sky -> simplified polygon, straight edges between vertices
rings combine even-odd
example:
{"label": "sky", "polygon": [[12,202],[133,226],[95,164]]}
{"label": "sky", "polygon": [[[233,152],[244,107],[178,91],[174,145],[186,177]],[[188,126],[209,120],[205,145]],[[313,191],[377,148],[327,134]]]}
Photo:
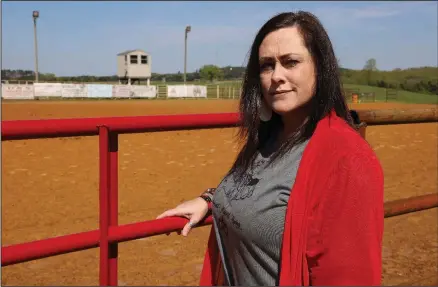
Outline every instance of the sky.
{"label": "sky", "polygon": [[207,64],[222,66],[244,66],[254,37],[261,26],[272,17],[280,12],[303,10],[311,12],[319,18],[328,32],[341,65],[346,68],[361,69],[369,58],[375,58],[379,70],[438,65],[438,38],[437,1],[409,2],[405,1],[363,2],[262,2],[244,1],[212,2],[158,1],[154,2],[102,1],[91,2],[83,1],[46,1],[10,2],[2,1],[2,43],[2,69],[15,69],[34,70],[35,53],[32,11],[37,10],[41,13],[37,23],[39,73],[53,73],[60,76],[95,75],[100,76],[115,75],[117,68],[117,54],[125,50],[142,49],[151,55],[152,73],[175,73],[184,70],[184,31],[187,24],[192,27],[187,43],[187,71],[192,72]]}

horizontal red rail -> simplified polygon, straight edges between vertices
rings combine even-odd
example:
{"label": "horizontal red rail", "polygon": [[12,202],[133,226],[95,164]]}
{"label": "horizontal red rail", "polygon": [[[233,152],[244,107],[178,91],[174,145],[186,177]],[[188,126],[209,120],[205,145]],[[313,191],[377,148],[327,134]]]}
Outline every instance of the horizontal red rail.
{"label": "horizontal red rail", "polygon": [[99,246],[100,230],[90,231],[50,238],[29,242],[16,244],[8,246],[2,246],[2,267],[15,264],[48,257],[94,248]]}
{"label": "horizontal red rail", "polygon": [[[100,234],[99,230],[94,230],[73,234],[67,235],[7,246],[2,246],[2,256],[1,261],[2,267],[15,264],[43,258],[94,248],[99,246]],[[180,231],[188,221],[184,218],[176,217],[168,218],[141,222],[117,226],[109,228],[109,233],[108,240],[110,243],[117,242],[124,242],[137,239]],[[211,224],[212,220],[210,216],[196,226],[199,227]]]}
{"label": "horizontal red rail", "polygon": [[[184,218],[176,217],[169,218],[147,221],[122,225],[115,227],[110,227],[109,234],[109,242],[124,242],[137,239],[153,236],[165,234],[173,232],[181,231],[183,227],[187,224],[188,220]],[[211,215],[197,225],[199,227],[212,224],[212,220]]]}
{"label": "horizontal red rail", "polygon": [[[99,245],[99,230],[78,233],[36,241],[6,246],[2,247],[2,267],[10,265],[72,252],[98,247]],[[181,230],[188,221],[184,218],[175,217],[122,225],[109,228],[109,233],[108,240],[110,243],[117,242],[123,242],[153,236],[160,235]],[[412,212],[438,207],[438,193],[425,195],[387,202],[385,204],[385,218],[405,214]],[[203,226],[211,224],[212,220],[209,216],[208,218],[197,226]]]}
{"label": "horizontal red rail", "polygon": [[26,120],[2,121],[2,140],[26,139],[37,138],[81,136],[99,135],[98,127],[105,126],[113,133],[134,133],[158,131],[166,131],[230,127],[235,126],[238,122],[238,113],[220,113],[218,114],[207,114],[173,115],[143,116],[129,117],[113,117],[91,118],[62,119]]}
{"label": "horizontal red rail", "polygon": [[408,213],[424,210],[436,207],[438,207],[438,193],[429,194],[413,197],[386,202],[384,206],[385,218],[387,218],[402,215]]}
{"label": "horizontal red rail", "polygon": [[425,108],[423,109],[409,109],[403,110],[399,109],[383,110],[363,110],[357,111],[359,115],[361,121],[365,122],[369,125],[389,125],[400,124],[419,123],[423,123],[438,122],[438,110],[435,108]]}
{"label": "horizontal red rail", "polygon": [[[236,126],[239,122],[239,115],[236,113],[218,113],[214,114],[167,115],[124,117],[78,118],[76,119],[54,119],[2,121],[2,140],[26,139],[37,138],[78,136],[85,136],[98,135],[98,127],[105,126],[113,133],[134,133],[158,131],[166,131],[231,127]],[[404,124],[409,123],[434,122],[438,121],[438,114],[437,109],[412,109],[408,110],[358,110],[359,117],[369,125]]]}

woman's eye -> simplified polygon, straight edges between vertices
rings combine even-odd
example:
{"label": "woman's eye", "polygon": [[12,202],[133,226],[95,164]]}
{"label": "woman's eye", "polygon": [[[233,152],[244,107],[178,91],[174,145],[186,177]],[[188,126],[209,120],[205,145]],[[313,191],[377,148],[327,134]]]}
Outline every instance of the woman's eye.
{"label": "woman's eye", "polygon": [[289,67],[293,67],[297,65],[299,62],[299,61],[291,59],[290,59],[285,62],[285,66],[289,68]]}
{"label": "woman's eye", "polygon": [[273,69],[272,65],[273,67],[272,63],[264,63],[260,66],[260,70],[263,71],[267,71]]}

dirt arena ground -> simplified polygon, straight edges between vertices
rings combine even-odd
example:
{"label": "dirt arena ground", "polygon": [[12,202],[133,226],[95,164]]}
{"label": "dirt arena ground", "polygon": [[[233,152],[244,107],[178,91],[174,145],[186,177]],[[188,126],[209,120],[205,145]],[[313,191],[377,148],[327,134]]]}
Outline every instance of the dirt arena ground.
{"label": "dirt arena ground", "polygon": [[[20,243],[98,228],[98,137],[47,139],[2,142],[2,246]],[[119,224],[123,224],[152,219],[165,210],[196,196],[205,188],[216,186],[234,159],[237,149],[233,139],[235,129],[217,129],[212,130],[186,131],[123,135],[119,136]],[[385,173],[385,201],[437,192],[437,171],[438,123],[426,124],[368,127],[367,138],[381,160]],[[197,285],[202,264],[209,227],[194,229],[187,239],[176,234],[159,236],[119,244],[119,285]],[[385,233],[383,255],[384,285],[397,285],[408,282],[417,282],[434,276],[438,267],[438,251],[437,208],[385,220]],[[236,100],[171,100],[163,101],[2,102],[2,120],[164,114],[228,112],[236,110]],[[98,285],[99,249],[84,251],[20,264],[2,268],[1,285]],[[423,105],[383,104],[358,104],[353,108],[415,108]]]}

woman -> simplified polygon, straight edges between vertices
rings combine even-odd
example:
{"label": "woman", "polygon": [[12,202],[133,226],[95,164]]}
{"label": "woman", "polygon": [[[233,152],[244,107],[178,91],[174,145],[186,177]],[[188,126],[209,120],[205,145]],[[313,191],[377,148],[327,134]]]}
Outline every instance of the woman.
{"label": "woman", "polygon": [[211,211],[214,219],[201,276],[201,285],[381,285],[381,251],[383,227],[383,174],[380,163],[370,147],[356,131],[343,95],[336,57],[327,33],[316,17],[306,12],[280,14],[269,20],[259,31],[252,46],[243,86],[240,104],[241,123],[240,134],[244,144],[231,169],[216,189],[210,189],[200,197],[186,202],[157,217],[184,216],[191,220],[181,232],[184,236]]}

